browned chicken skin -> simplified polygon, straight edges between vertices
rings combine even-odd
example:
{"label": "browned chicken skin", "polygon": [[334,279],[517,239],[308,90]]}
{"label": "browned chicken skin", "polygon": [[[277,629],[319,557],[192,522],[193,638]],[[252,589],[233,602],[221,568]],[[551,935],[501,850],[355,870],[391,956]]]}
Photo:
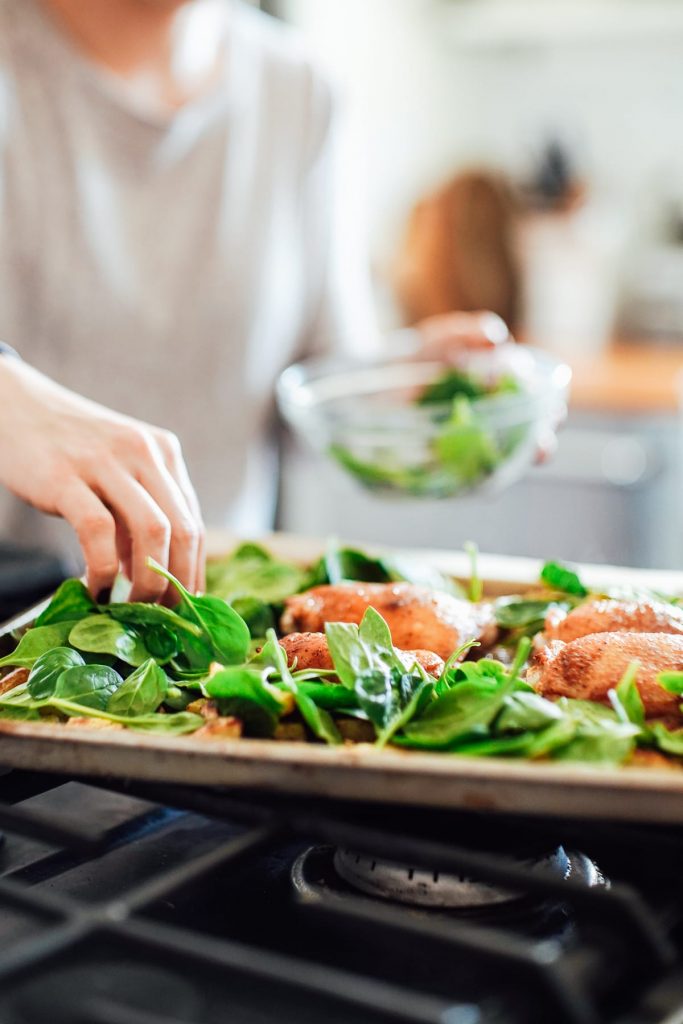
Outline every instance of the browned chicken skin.
{"label": "browned chicken skin", "polygon": [[[322,632],[307,632],[305,633],[293,633],[283,637],[280,642],[287,655],[288,662],[291,666],[295,661],[297,669],[313,669],[330,670],[334,668],[326,637]],[[438,677],[443,669],[444,663],[442,658],[430,651],[424,650],[398,651],[407,668],[417,661],[431,676]]]}
{"label": "browned chicken skin", "polygon": [[527,674],[527,680],[542,695],[549,698],[564,696],[608,703],[608,691],[616,687],[631,662],[639,661],[637,684],[648,717],[678,716],[679,697],[663,689],[655,680],[660,671],[683,671],[683,636],[659,633],[614,632],[587,635],[565,643],[556,640],[535,654]]}
{"label": "browned chicken skin", "polygon": [[683,609],[669,603],[655,600],[618,600],[604,599],[583,604],[566,614],[560,609],[551,609],[545,621],[545,633],[548,638],[567,642],[586,635],[608,632],[627,632],[683,634]]}
{"label": "browned chicken skin", "polygon": [[491,605],[475,604],[426,587],[403,582],[393,583],[348,583],[336,585],[323,585],[293,596],[286,601],[282,622],[283,632],[323,632],[326,622],[351,622],[359,624],[369,605],[377,610],[387,622],[395,646],[404,650],[429,650],[446,659],[467,640],[477,639],[487,646],[496,641],[497,629]]}

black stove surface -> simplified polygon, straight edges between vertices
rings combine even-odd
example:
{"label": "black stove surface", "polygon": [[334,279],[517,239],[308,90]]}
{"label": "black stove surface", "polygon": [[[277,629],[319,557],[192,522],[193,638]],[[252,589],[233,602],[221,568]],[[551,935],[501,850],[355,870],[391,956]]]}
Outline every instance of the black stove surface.
{"label": "black stove surface", "polygon": [[[0,869],[0,1024],[97,1024],[353,1022],[425,1021],[448,1024],[666,1024],[683,1019],[681,864],[683,837],[672,830],[353,806],[173,787],[118,787],[14,772],[2,777]],[[389,884],[396,885],[396,863],[405,864],[405,891],[398,902],[374,892],[387,863]],[[364,870],[371,883],[364,892],[347,879]],[[416,884],[434,904],[407,902]],[[353,874],[339,875],[341,849]],[[448,889],[456,905],[438,903]]]}

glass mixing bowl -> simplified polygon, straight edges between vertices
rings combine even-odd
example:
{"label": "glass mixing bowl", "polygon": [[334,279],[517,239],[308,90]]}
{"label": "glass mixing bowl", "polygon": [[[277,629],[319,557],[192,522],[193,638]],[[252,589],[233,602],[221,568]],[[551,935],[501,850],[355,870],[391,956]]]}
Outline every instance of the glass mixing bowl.
{"label": "glass mixing bowl", "polygon": [[[297,435],[319,452],[325,453],[366,489],[387,496],[426,497],[451,497],[484,489],[494,490],[514,483],[534,460],[543,438],[565,415],[571,372],[569,367],[542,351],[519,345],[506,345],[495,349],[464,352],[455,364],[417,359],[384,358],[367,361],[335,357],[315,358],[291,366],[282,373],[277,384],[278,409]],[[496,393],[472,398],[461,395],[447,401],[417,404],[425,389],[453,365],[490,388],[501,387]]]}

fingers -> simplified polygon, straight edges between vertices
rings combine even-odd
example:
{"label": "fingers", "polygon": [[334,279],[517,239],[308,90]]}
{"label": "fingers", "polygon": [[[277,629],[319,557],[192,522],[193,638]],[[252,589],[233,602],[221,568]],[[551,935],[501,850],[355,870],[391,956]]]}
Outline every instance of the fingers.
{"label": "fingers", "polygon": [[157,601],[163,598],[168,588],[168,582],[148,567],[146,561],[149,556],[164,567],[168,567],[172,531],[169,519],[143,485],[118,466],[102,467],[101,476],[97,483],[99,493],[104,503],[111,508],[115,518],[123,523],[131,541],[131,577],[132,587],[129,599],[133,601]]}
{"label": "fingers", "polygon": [[198,499],[192,484],[184,461],[180,444],[176,436],[170,432],[161,430],[155,433],[155,438],[166,466],[173,479],[179,488],[186,502],[191,514],[198,539],[196,551],[195,589],[203,592],[205,585],[205,530]]}
{"label": "fingers", "polygon": [[66,519],[75,530],[85,558],[87,570],[87,583],[93,598],[97,600],[102,591],[111,590],[119,570],[119,558],[117,550],[116,525],[114,517],[105,505],[83,480],[74,478],[65,489],[57,504],[56,511]]}
{"label": "fingers", "polygon": [[481,311],[475,313],[453,312],[430,317],[417,324],[423,339],[425,354],[430,358],[447,359],[460,354],[464,350],[491,349],[512,339],[505,323],[497,314],[487,311]]}
{"label": "fingers", "polygon": [[140,482],[151,496],[167,518],[170,526],[169,569],[183,584],[190,592],[195,592],[198,584],[197,579],[200,531],[183,493],[163,461],[159,458],[147,464],[140,474]]}

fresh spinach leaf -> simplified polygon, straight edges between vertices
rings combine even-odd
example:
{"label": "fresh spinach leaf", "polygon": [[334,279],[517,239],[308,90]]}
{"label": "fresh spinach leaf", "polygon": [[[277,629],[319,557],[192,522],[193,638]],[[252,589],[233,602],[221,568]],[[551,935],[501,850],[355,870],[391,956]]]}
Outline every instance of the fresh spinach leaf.
{"label": "fresh spinach leaf", "polygon": [[495,732],[500,733],[536,731],[563,719],[563,713],[554,702],[550,701],[535,693],[522,691],[510,693],[504,700],[503,706],[495,722]]}
{"label": "fresh spinach leaf", "polygon": [[491,473],[500,462],[501,456],[496,446],[494,437],[476,421],[471,405],[466,399],[456,397],[454,401],[451,416],[433,442],[434,451],[442,465],[450,471],[464,484],[472,484]]}
{"label": "fresh spinach leaf", "polygon": [[390,581],[391,577],[381,559],[371,557],[361,551],[350,548],[341,548],[333,544],[329,544],[323,560],[324,570],[326,581],[334,585],[347,581],[377,582],[382,583]]}
{"label": "fresh spinach leaf", "polygon": [[[53,695],[55,701],[65,701],[84,707],[106,710],[111,696],[122,685],[123,679],[112,667],[97,665],[82,665],[65,669],[58,678]],[[48,698],[51,704],[53,699]]]}
{"label": "fresh spinach leaf", "polygon": [[477,663],[461,663],[455,671],[456,680],[452,686],[427,705],[421,714],[405,725],[400,736],[394,740],[402,745],[433,749],[448,749],[461,739],[486,736],[509,695],[519,689],[525,691],[529,689],[519,678],[519,673],[529,654],[530,641],[524,637],[519,644],[512,666],[507,670],[499,662],[483,660]]}
{"label": "fresh spinach leaf", "polygon": [[127,717],[145,715],[156,710],[165,698],[168,688],[168,680],[164,671],[152,658],[141,665],[122,682],[112,694],[106,709],[112,713]]}
{"label": "fresh spinach leaf", "polygon": [[38,617],[35,622],[36,627],[67,621],[74,622],[97,611],[97,607],[85,585],[79,579],[68,579],[61,584],[48,605]]}
{"label": "fresh spinach leaf", "polygon": [[251,638],[247,626],[238,614],[221,598],[209,596],[194,596],[170,573],[152,559],[148,559],[148,566],[171,583],[182,597],[180,615],[201,627],[212,648],[215,659],[224,665],[234,665],[243,663],[249,653]]}
{"label": "fresh spinach leaf", "polygon": [[234,715],[241,719],[248,734],[267,737],[272,735],[284,708],[284,701],[276,687],[267,682],[262,671],[253,668],[233,666],[224,668],[208,679],[204,685],[205,695],[219,700],[221,711],[225,714]]}
{"label": "fresh spinach leaf", "polygon": [[52,696],[55,691],[60,676],[66,669],[86,664],[78,651],[67,647],[56,647],[42,655],[36,660],[31,670],[27,684],[27,691],[33,699],[40,700]]}
{"label": "fresh spinach leaf", "polygon": [[558,608],[568,610],[572,606],[567,602],[559,602],[555,600],[531,600],[512,598],[502,598],[497,601],[495,607],[495,616],[497,625],[503,629],[511,630],[526,629],[531,633],[536,633],[544,628],[546,617],[551,609]]}
{"label": "fresh spinach leaf", "polygon": [[657,679],[658,684],[669,692],[678,695],[683,695],[683,672],[677,671],[666,671],[658,674]]}
{"label": "fresh spinach leaf", "polygon": [[188,634],[194,637],[202,637],[201,627],[185,619],[175,611],[162,605],[137,602],[122,602],[102,606],[100,610],[113,619],[133,628],[164,626],[175,634]]}
{"label": "fresh spinach leaf", "polygon": [[[356,694],[343,685],[336,683],[320,683],[296,680],[299,693],[303,693],[312,700],[318,707],[330,710],[342,710],[358,707],[358,700]],[[279,682],[277,686],[283,686]]]}
{"label": "fresh spinach leaf", "polygon": [[552,756],[557,759],[614,764],[621,764],[630,757],[635,746],[636,739],[640,732],[639,727],[629,722],[623,722],[613,710],[597,703],[563,697],[556,701],[568,719],[574,723],[576,731],[574,737],[568,744],[553,751]]}
{"label": "fresh spinach leaf", "polygon": [[85,617],[73,626],[69,634],[69,643],[78,650],[112,655],[129,665],[137,667],[147,660],[149,654],[139,634],[132,629],[104,615],[97,614]]}
{"label": "fresh spinach leaf", "polygon": [[159,664],[166,664],[179,654],[182,645],[176,634],[165,625],[158,625],[142,627],[141,632],[142,640],[146,650]]}
{"label": "fresh spinach leaf", "polygon": [[403,674],[406,668],[394,650],[389,629],[382,617],[375,609],[369,607],[364,614],[360,627],[352,623],[326,623],[325,631],[335,670],[341,682],[350,689],[354,689],[357,679],[375,672],[380,672],[387,676],[393,668]]}
{"label": "fresh spinach leaf", "polygon": [[11,666],[31,668],[38,658],[43,654],[56,647],[65,646],[71,631],[74,627],[75,623],[71,620],[35,627],[28,630],[21,638],[15,650],[6,656],[0,659],[0,668],[7,665]]}
{"label": "fresh spinach leaf", "polygon": [[543,565],[540,576],[541,580],[553,589],[562,591],[580,597],[586,597],[589,592],[580,579],[576,572],[562,563],[550,561]]}
{"label": "fresh spinach leaf", "polygon": [[[251,542],[240,545],[229,557],[218,560],[212,560],[207,563],[207,592],[234,605],[237,599],[252,598],[261,601],[264,605],[277,604],[304,587],[307,577],[306,571],[297,565],[277,559],[262,547]],[[265,632],[251,635],[265,636]]]}
{"label": "fresh spinach leaf", "polygon": [[246,624],[252,638],[257,639],[264,638],[268,630],[276,627],[276,618],[271,605],[258,598],[249,596],[235,598],[231,603],[233,608]]}
{"label": "fresh spinach leaf", "polygon": [[460,396],[470,400],[474,400],[483,397],[487,392],[484,383],[472,375],[456,368],[448,368],[430,384],[426,386],[415,402],[419,405],[429,405],[449,403]]}
{"label": "fresh spinach leaf", "polygon": [[645,711],[643,702],[636,684],[639,666],[639,662],[634,661],[627,668],[615,691],[610,691],[609,695],[612,706],[620,719],[626,722],[631,722],[641,730],[645,730]]}
{"label": "fresh spinach leaf", "polygon": [[41,717],[38,710],[31,706],[15,705],[0,698],[0,719],[14,720],[19,721],[39,721]]}
{"label": "fresh spinach leaf", "polygon": [[651,734],[655,744],[658,749],[667,754],[675,755],[679,757],[683,756],[683,729],[669,730],[662,722],[654,722],[651,727]]}
{"label": "fresh spinach leaf", "polygon": [[327,710],[318,706],[306,693],[301,690],[288,665],[285,653],[279,642],[273,629],[267,632],[266,642],[259,657],[260,662],[271,666],[279,678],[284,689],[290,692],[305,723],[316,737],[330,744],[340,744],[342,740],[337,728]]}

